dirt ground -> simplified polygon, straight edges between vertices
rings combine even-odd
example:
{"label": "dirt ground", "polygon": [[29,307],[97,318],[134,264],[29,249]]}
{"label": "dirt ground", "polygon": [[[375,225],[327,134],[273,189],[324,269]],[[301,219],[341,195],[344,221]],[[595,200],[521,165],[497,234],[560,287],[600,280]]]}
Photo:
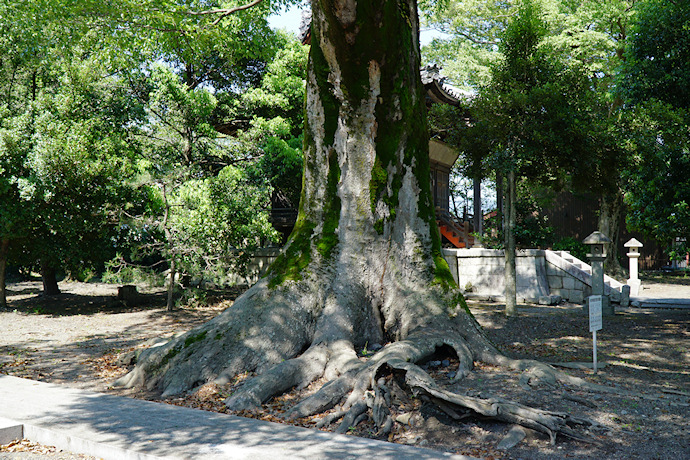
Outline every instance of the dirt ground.
{"label": "dirt ground", "polygon": [[[452,384],[454,357],[438,355],[424,365],[438,382],[461,394],[512,399],[536,407],[570,413],[589,418],[601,426],[590,433],[597,442],[590,444],[559,437],[553,446],[546,436],[525,429],[526,439],[508,450],[497,448],[512,426],[480,419],[468,414],[452,414],[457,420],[424,399],[401,396],[394,404],[396,425],[388,440],[490,459],[598,458],[603,459],[690,459],[690,310],[625,308],[606,321],[598,336],[598,359],[604,366],[595,376],[591,369],[564,369],[569,373],[614,389],[616,394],[593,394],[566,388],[526,387],[516,372],[480,365],[465,380]],[[209,307],[180,309],[171,313],[165,311],[162,291],[143,291],[139,306],[125,306],[115,300],[117,286],[94,283],[61,283],[62,296],[40,297],[40,283],[30,282],[9,285],[9,309],[0,312],[0,373],[89,389],[151,399],[150,395],[121,392],[108,387],[113,380],[127,371],[127,354],[152,339],[173,336],[207,320],[232,304],[230,299],[217,298]],[[551,363],[592,362],[592,339],[587,319],[578,305],[564,304],[554,307],[521,306],[519,318],[505,318],[502,304],[471,303],[469,307],[492,341],[510,357],[535,358]],[[222,402],[234,388],[206,385],[191,394],[164,402],[225,412]],[[261,412],[237,414],[285,423],[281,416],[297,399],[314,390],[315,386],[270,400]],[[690,281],[649,280],[646,294],[690,298]],[[349,430],[348,434],[377,438],[371,421],[366,420]],[[315,427],[318,416],[295,421],[300,426]]]}

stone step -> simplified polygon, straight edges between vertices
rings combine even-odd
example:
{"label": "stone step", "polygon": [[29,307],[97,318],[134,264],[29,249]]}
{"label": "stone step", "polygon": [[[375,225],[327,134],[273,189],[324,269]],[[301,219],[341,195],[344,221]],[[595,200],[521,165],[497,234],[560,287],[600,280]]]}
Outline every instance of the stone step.
{"label": "stone step", "polygon": [[[555,254],[560,258],[562,266],[561,268],[575,271],[580,274],[574,276],[582,281],[591,286],[592,268],[591,266],[573,256],[566,251],[556,251]],[[605,288],[605,293],[611,296],[613,301],[619,301],[623,285],[614,279],[606,275],[604,276]]]}

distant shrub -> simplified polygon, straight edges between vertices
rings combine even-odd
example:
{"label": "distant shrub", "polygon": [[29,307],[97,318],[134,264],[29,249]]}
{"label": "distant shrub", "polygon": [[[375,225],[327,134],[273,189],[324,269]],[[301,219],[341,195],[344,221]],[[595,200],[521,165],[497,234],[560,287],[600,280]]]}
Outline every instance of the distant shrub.
{"label": "distant shrub", "polygon": [[577,258],[583,261],[587,260],[586,253],[587,255],[587,249],[585,244],[571,237],[567,237],[560,240],[553,245],[553,250],[558,251],[568,251],[572,255]]}

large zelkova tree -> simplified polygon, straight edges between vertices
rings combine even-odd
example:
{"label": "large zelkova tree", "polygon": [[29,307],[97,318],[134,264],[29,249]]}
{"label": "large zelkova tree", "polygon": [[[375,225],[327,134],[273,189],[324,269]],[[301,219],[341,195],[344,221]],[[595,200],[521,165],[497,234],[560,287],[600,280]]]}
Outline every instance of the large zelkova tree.
{"label": "large zelkova tree", "polygon": [[634,107],[632,119],[637,126],[630,137],[635,146],[633,160],[627,171],[626,202],[629,207],[628,222],[630,226],[651,236],[664,245],[673,256],[683,257],[688,250],[690,233],[690,110],[690,3],[648,1],[641,4],[636,11],[620,83],[628,104]]}
{"label": "large zelkova tree", "polygon": [[[524,370],[526,380],[559,381],[582,387],[590,385],[535,361],[513,360],[501,354],[485,337],[469,312],[442,256],[431,196],[424,94],[420,80],[417,3],[413,0],[313,1],[312,41],[307,80],[303,189],[297,225],[281,255],[265,277],[216,318],[159,347],[144,351],[134,370],[118,381],[117,385],[146,387],[168,396],[188,391],[206,382],[228,383],[244,372],[254,375],[225,401],[230,410],[255,409],[265,401],[292,388],[305,386],[323,377],[328,383],[290,410],[293,417],[316,414],[338,405],[342,410],[328,422],[344,417],[340,427],[344,430],[369,407],[381,432],[391,431],[392,423],[385,395],[391,378],[400,378],[400,385],[456,407],[468,408],[481,415],[528,426],[554,437],[559,433],[579,437],[575,429],[589,423],[569,415],[534,409],[510,402],[457,395],[443,389],[418,365],[438,351],[448,350],[460,360],[456,379],[464,378],[478,361]],[[358,350],[377,343],[383,347],[367,359],[359,359]]]}

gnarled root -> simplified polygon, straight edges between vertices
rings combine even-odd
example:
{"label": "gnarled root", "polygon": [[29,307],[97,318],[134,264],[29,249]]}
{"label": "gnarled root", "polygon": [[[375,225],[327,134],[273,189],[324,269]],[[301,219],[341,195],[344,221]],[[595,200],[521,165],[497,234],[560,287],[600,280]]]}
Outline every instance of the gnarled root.
{"label": "gnarled root", "polygon": [[[596,442],[585,430],[598,426],[592,421],[562,413],[538,409],[498,398],[481,398],[457,394],[441,388],[425,370],[418,365],[431,357],[442,348],[454,351],[460,361],[455,379],[463,378],[472,367],[473,361],[472,349],[465,339],[432,330],[426,330],[410,335],[407,339],[389,344],[366,362],[351,363],[347,371],[292,408],[288,415],[293,418],[319,414],[341,404],[338,410],[322,418],[316,427],[324,427],[342,419],[336,431],[342,434],[369,417],[377,427],[378,435],[387,435],[392,431],[393,423],[391,412],[392,399],[390,384],[396,384],[426,398],[455,420],[461,420],[472,415],[490,418],[512,424],[517,424],[546,434],[554,444],[558,434],[586,442]],[[284,391],[289,384],[302,385],[321,376],[318,371],[326,368],[324,346],[309,350],[300,357],[282,363],[264,375],[247,382],[247,386],[226,401],[230,409],[245,409],[246,400],[252,407],[269,398],[271,392]],[[552,385],[559,381],[566,381],[571,384],[580,383],[548,365],[532,361],[512,360],[496,353],[491,359],[512,368],[525,371],[525,375],[537,377]],[[309,363],[310,373],[299,369]],[[291,378],[283,373],[290,368]],[[390,381],[395,376],[397,384]]]}
{"label": "gnarled root", "polygon": [[392,367],[397,364],[397,369],[405,371],[405,382],[413,391],[422,392],[432,397],[431,401],[442,401],[449,404],[452,410],[456,407],[470,409],[479,415],[514,424],[518,424],[549,435],[552,444],[554,444],[558,433],[581,441],[594,442],[592,438],[577,432],[575,427],[591,427],[597,424],[584,418],[574,417],[568,414],[543,410],[530,407],[510,401],[494,398],[485,399],[456,394],[438,387],[431,377],[419,367],[409,363],[391,363]]}

